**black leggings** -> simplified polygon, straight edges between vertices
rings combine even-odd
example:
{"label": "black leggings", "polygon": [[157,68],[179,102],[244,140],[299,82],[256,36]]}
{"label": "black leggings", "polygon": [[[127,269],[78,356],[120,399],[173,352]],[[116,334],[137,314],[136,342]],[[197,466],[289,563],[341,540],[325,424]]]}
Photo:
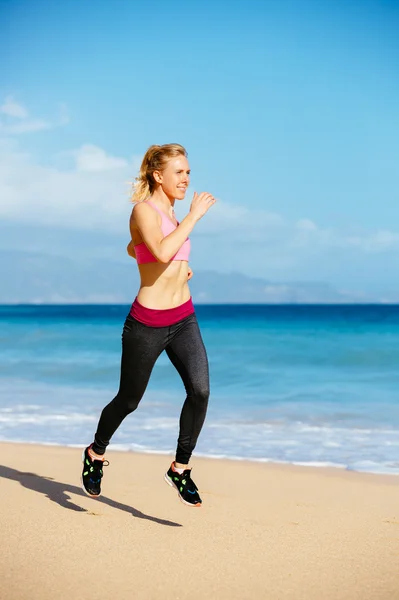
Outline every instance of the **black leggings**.
{"label": "black leggings", "polygon": [[125,322],[122,335],[122,352],[120,386],[117,396],[103,409],[95,436],[93,451],[103,455],[111,438],[125,417],[136,409],[146,389],[152,370],[157,359],[164,349],[182,378],[187,394],[180,417],[180,428],[176,456],[176,463],[188,464],[205,419],[209,395],[209,373],[207,357],[195,314],[192,314],[176,324],[165,327],[148,327],[128,315]]}

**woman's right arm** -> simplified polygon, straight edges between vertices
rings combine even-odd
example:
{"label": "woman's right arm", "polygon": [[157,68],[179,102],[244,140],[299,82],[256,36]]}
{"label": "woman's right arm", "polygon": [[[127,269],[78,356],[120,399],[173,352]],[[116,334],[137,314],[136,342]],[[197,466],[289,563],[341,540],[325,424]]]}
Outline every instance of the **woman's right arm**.
{"label": "woman's right arm", "polygon": [[164,237],[159,223],[159,216],[157,212],[144,202],[136,205],[134,209],[134,215],[137,227],[146,245],[155,258],[162,263],[168,263],[179,250],[193,229],[198,220],[203,216],[216,201],[211,194],[205,192],[198,195],[195,193],[188,215],[184,218],[173,232]]}

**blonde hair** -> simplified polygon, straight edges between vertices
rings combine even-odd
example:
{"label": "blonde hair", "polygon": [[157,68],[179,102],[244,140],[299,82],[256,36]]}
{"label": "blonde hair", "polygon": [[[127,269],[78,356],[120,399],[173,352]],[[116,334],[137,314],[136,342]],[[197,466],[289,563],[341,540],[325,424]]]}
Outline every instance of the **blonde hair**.
{"label": "blonde hair", "polygon": [[187,153],[184,147],[179,144],[165,144],[163,145],[153,145],[148,148],[143,158],[138,177],[135,178],[131,200],[133,203],[142,201],[152,194],[156,186],[156,182],[153,176],[154,171],[163,171],[169,159],[182,155],[187,157]]}

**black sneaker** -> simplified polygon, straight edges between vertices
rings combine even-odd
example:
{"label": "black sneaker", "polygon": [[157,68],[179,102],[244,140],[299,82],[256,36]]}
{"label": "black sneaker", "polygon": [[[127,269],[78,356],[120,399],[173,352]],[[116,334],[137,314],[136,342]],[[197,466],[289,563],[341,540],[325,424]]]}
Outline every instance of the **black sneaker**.
{"label": "black sneaker", "polygon": [[187,469],[181,474],[172,469],[174,464],[173,462],[168,471],[165,475],[164,478],[166,482],[177,490],[180,499],[185,505],[196,507],[201,507],[202,501],[198,493],[198,489],[197,487],[191,478],[191,469]]}
{"label": "black sneaker", "polygon": [[109,462],[106,460],[92,460],[88,452],[90,446],[84,449],[82,457],[83,465],[81,480],[83,492],[92,497],[98,497],[101,493],[101,480],[103,476],[103,466],[108,466]]}

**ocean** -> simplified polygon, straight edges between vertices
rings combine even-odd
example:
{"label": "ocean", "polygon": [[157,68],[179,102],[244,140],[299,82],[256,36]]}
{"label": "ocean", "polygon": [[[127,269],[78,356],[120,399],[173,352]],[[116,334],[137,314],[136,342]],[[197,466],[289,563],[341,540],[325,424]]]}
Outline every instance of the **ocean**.
{"label": "ocean", "polygon": [[[399,305],[196,305],[196,312],[210,361],[211,395],[207,418],[196,449],[196,455],[322,466],[333,466],[358,471],[399,474]],[[113,397],[118,390],[122,324],[130,307],[121,305],[17,305],[0,307],[0,440],[32,443],[83,446],[91,442],[101,410]],[[112,440],[110,449],[173,454],[178,433],[178,421],[185,391],[180,379],[164,353],[156,364],[147,390],[137,411],[126,418]]]}

